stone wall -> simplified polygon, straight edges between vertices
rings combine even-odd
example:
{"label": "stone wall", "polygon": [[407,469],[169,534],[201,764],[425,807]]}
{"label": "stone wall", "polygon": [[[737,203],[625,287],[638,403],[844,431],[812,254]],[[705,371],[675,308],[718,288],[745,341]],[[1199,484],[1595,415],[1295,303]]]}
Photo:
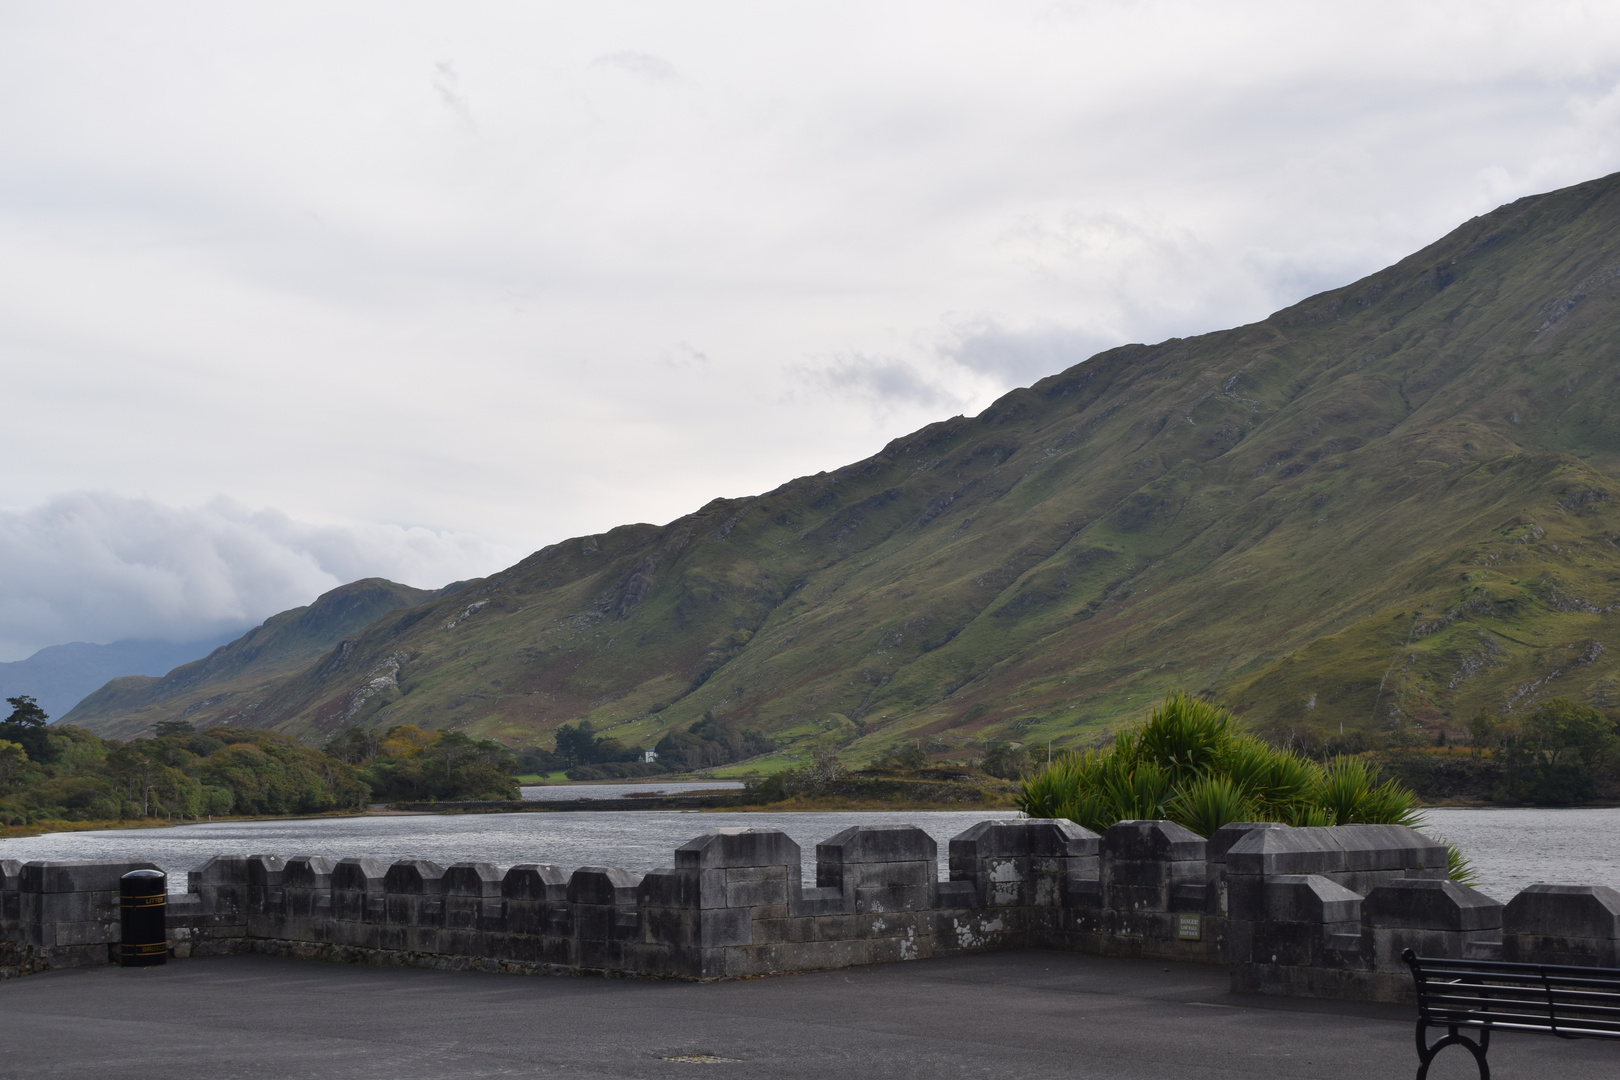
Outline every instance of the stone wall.
{"label": "stone wall", "polygon": [[[1207,840],[1165,820],[1120,822],[1100,837],[1065,820],[995,820],[973,826],[949,842],[949,880],[938,880],[936,841],[912,826],[855,826],[816,845],[814,885],[805,885],[800,846],[775,829],[723,829],[704,834],[674,851],[673,865],[639,876],[611,867],[496,866],[274,856],[218,856],[189,874],[187,894],[169,897],[169,936],[176,958],[250,952],[333,961],[519,972],[717,979],[849,966],[1017,947],[1042,947],[1102,955],[1227,964],[1237,991],[1379,1000],[1409,997],[1411,984],[1399,953],[1408,946],[1425,955],[1613,965],[1620,963],[1620,894],[1605,888],[1536,885],[1505,906],[1447,879],[1445,847],[1412,830],[1387,825],[1297,829],[1268,824],[1229,824]],[[109,961],[118,936],[117,878],[147,863],[0,863],[0,977]]]}

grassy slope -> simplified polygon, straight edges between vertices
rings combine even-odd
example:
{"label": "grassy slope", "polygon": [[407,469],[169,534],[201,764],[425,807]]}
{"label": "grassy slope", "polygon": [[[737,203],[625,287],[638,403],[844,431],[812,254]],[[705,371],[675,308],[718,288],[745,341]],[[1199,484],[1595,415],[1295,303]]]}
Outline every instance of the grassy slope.
{"label": "grassy slope", "polygon": [[1245,328],[1112,351],[1003,398],[975,419],[953,418],[896,441],[871,459],[746,500],[720,500],[667,526],[635,525],[555,545],[461,593],[383,619],[313,665],[268,687],[258,714],[308,738],[357,722],[453,726],[527,743],[564,722],[587,717],[627,740],[647,740],[710,711],[778,733],[788,750],[832,734],[860,758],[901,739],[1085,742],[1175,687],[1214,691],[1263,724],[1457,724],[1478,708],[1521,709],[1554,693],[1601,700],[1616,676],[1612,607],[1620,600],[1620,522],[1612,495],[1620,449],[1613,351],[1620,269],[1620,179],[1611,178],[1504,206],[1391,268]]}
{"label": "grassy slope", "polygon": [[312,605],[283,612],[202,659],[180,667],[162,677],[130,676],[112,680],[62,718],[62,722],[82,726],[111,737],[140,734],[162,719],[200,719],[199,713],[213,721],[251,725],[267,685],[310,664],[343,640],[391,611],[418,605],[437,594],[380,579],[363,579],[322,594]]}

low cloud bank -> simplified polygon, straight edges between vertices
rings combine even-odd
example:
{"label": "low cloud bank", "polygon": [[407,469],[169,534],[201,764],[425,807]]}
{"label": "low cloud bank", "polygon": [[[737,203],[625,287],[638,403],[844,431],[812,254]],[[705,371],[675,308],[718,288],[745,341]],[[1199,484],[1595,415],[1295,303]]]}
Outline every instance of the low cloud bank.
{"label": "low cloud bank", "polygon": [[48,645],[77,641],[101,643],[127,639],[192,641],[255,625],[278,611],[306,604],[324,591],[356,579],[375,576],[425,588],[492,572],[515,561],[517,553],[467,534],[388,524],[320,526],[297,521],[276,510],[250,510],[224,498],[194,509],[105,493],[77,492],[25,510],[0,510],[0,660],[19,660]]}

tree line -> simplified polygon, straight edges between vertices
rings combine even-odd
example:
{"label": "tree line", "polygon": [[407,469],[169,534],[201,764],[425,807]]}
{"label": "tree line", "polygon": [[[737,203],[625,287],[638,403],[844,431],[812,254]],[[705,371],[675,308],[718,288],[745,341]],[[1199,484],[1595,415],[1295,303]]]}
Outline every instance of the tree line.
{"label": "tree line", "polygon": [[291,815],[360,809],[375,799],[517,798],[512,754],[498,743],[455,732],[425,732],[411,725],[383,732],[364,728],[348,729],[317,751],[275,732],[221,725],[199,731],[181,719],[159,722],[150,736],[119,742],[73,726],[54,725],[32,697],[7,698],[12,711],[0,724],[0,825],[28,825],[46,821],[184,820],[227,815]]}

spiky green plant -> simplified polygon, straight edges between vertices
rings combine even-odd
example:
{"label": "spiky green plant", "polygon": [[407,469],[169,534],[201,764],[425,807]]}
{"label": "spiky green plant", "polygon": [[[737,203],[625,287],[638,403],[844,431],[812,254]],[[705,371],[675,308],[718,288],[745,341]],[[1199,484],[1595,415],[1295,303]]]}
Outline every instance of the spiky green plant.
{"label": "spiky green plant", "polygon": [[1456,844],[1445,838],[1441,838],[1447,849],[1447,857],[1448,879],[1466,886],[1477,886],[1479,879],[1476,868]]}
{"label": "spiky green plant", "polygon": [[[1066,754],[1023,783],[1019,806],[1032,817],[1065,817],[1099,833],[1120,820],[1169,818],[1206,837],[1228,822],[1243,820],[1274,821],[1302,827],[1359,823],[1416,825],[1416,797],[1394,779],[1383,783],[1363,759],[1342,756],[1323,767],[1290,750],[1275,748],[1239,731],[1234,717],[1224,709],[1179,693],[1168,698],[1139,728],[1119,732],[1109,750]],[[1455,867],[1467,862],[1453,848]]]}
{"label": "spiky green plant", "polygon": [[1240,786],[1228,776],[1208,774],[1196,777],[1170,801],[1169,818],[1199,834],[1207,837],[1224,825],[1234,821],[1253,820],[1256,813],[1254,803]]}

